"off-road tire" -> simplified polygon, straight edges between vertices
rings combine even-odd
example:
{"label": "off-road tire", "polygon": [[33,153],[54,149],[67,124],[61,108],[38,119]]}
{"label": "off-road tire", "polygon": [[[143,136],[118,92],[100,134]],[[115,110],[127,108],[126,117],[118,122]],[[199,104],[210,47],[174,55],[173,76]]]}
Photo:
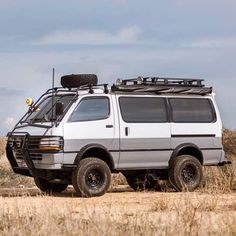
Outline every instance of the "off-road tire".
{"label": "off-road tire", "polygon": [[35,177],[34,180],[36,185],[42,192],[51,193],[60,193],[67,189],[68,184],[58,183],[51,183],[49,182],[45,179],[39,177]]}
{"label": "off-road tire", "polygon": [[77,88],[84,85],[96,85],[98,81],[97,75],[93,74],[75,74],[77,75],[71,74],[73,75],[66,75],[61,77],[61,85],[66,88]]}
{"label": "off-road tire", "polygon": [[198,159],[190,155],[181,155],[172,160],[170,164],[168,173],[169,175],[169,181],[172,186],[178,191],[193,191],[200,186],[202,181],[203,175],[202,168],[201,164]]}
{"label": "off-road tire", "polygon": [[72,183],[75,190],[78,195],[78,196],[85,197],[92,197],[101,196],[105,194],[109,188],[110,187],[111,179],[111,173],[109,168],[107,164],[103,161],[97,158],[89,157],[80,161],[78,167],[73,171],[72,176]]}
{"label": "off-road tire", "polygon": [[144,175],[131,176],[127,175],[128,176],[125,176],[128,184],[133,190],[138,191],[146,191],[144,190],[151,191],[161,191],[161,186],[158,184],[159,183],[146,175],[142,174]]}

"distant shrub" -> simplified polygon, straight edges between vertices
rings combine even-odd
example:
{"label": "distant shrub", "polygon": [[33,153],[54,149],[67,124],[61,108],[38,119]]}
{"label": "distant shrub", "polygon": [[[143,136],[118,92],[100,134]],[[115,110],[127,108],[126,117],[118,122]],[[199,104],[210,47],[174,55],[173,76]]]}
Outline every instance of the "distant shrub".
{"label": "distant shrub", "polygon": [[227,155],[236,155],[236,133],[235,131],[227,130],[229,129],[224,129],[223,136],[223,141],[224,149]]}
{"label": "distant shrub", "polygon": [[0,155],[1,157],[4,153],[5,155],[5,153],[6,139],[4,138],[0,138]]}

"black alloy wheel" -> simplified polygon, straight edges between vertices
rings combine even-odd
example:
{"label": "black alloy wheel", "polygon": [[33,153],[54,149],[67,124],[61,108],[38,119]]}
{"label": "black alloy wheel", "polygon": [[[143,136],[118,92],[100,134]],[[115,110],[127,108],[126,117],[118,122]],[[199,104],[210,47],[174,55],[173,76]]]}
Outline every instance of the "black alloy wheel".
{"label": "black alloy wheel", "polygon": [[202,181],[203,175],[202,168],[201,164],[198,159],[193,156],[189,155],[181,155],[172,160],[170,163],[168,174],[169,174],[169,181],[174,188],[178,191],[193,191],[200,186]]}
{"label": "black alloy wheel", "polygon": [[106,193],[110,186],[111,180],[111,174],[110,169],[106,163],[102,160],[97,158],[89,157],[88,158],[82,159],[79,164],[77,168],[73,171],[72,178],[72,183],[75,190],[78,196],[85,197],[91,197],[100,196]]}

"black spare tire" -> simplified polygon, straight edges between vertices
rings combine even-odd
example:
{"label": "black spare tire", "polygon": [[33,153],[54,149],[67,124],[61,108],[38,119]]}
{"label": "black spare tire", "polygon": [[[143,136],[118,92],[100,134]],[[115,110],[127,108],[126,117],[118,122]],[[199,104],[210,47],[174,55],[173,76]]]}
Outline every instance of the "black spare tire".
{"label": "black spare tire", "polygon": [[96,85],[98,81],[97,75],[93,74],[72,74],[70,75],[65,75],[61,77],[61,85],[65,88],[77,88],[84,85]]}

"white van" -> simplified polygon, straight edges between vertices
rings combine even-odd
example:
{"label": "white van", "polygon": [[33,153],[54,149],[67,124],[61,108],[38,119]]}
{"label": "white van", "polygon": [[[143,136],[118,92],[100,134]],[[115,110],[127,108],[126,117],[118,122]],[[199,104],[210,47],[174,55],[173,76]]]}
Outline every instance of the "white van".
{"label": "white van", "polygon": [[7,156],[15,173],[34,177],[36,185],[43,191],[58,192],[64,191],[69,184],[73,185],[78,195],[87,197],[103,195],[109,188],[111,180],[111,173],[121,172],[125,176],[130,187],[136,190],[144,190],[159,189],[158,180],[168,180],[177,191],[187,190],[192,191],[200,185],[202,180],[202,165],[223,165],[228,163],[224,158],[224,153],[222,143],[222,125],[220,116],[211,87],[205,87],[202,80],[151,77],[126,80],[119,79],[110,89],[107,84],[97,85],[97,75],[64,75],[61,79],[62,87],[50,89],[40,97],[38,101],[34,103],[28,100],[29,110],[8,135]]}

